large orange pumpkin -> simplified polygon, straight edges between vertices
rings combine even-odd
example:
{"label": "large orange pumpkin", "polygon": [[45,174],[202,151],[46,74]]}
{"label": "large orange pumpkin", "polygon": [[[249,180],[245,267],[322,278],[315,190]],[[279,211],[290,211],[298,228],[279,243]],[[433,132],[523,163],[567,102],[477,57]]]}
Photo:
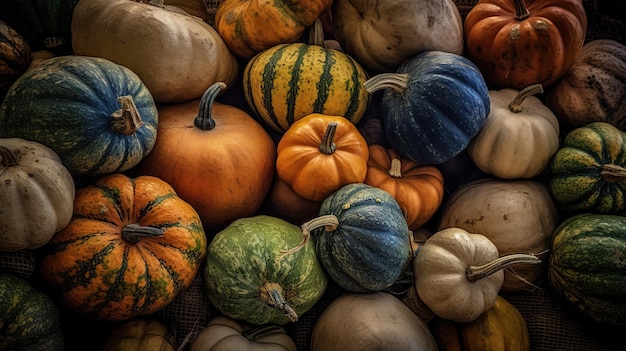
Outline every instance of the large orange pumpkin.
{"label": "large orange pumpkin", "polygon": [[544,88],[552,84],[572,66],[582,49],[587,28],[587,17],[581,0],[480,0],[469,12],[464,23],[464,31],[466,47],[466,56],[479,67],[487,82],[498,88],[513,88],[519,90],[534,84],[542,84]]}
{"label": "large orange pumpkin", "polygon": [[413,161],[400,157],[396,151],[377,144],[369,145],[369,152],[368,169],[365,183],[382,189],[390,193],[402,208],[410,230],[416,230],[426,223],[434,214],[442,203],[444,192],[444,177],[437,167],[420,165]]}
{"label": "large orange pumpkin", "polygon": [[260,124],[244,111],[236,107],[216,102],[215,99],[225,86],[223,83],[216,83],[207,90],[201,100],[194,100],[178,104],[164,106],[159,109],[158,139],[152,151],[136,168],[138,173],[156,176],[171,184],[181,198],[188,202],[198,211],[207,232],[216,233],[236,219],[253,215],[261,206],[272,184],[276,159],[276,146],[272,138]]}

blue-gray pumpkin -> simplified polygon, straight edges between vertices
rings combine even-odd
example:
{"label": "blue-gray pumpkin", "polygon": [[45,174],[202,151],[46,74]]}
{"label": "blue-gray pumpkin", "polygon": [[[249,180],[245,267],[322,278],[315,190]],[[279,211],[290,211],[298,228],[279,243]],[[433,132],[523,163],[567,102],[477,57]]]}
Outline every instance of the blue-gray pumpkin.
{"label": "blue-gray pumpkin", "polygon": [[158,111],[151,93],[136,74],[127,68],[102,58],[70,55],[48,59],[20,77],[10,88],[0,107],[0,137],[17,137],[41,143],[55,151],[72,175],[96,176],[128,170],[138,164],[152,149],[156,140],[158,117]]}
{"label": "blue-gray pumpkin", "polygon": [[490,100],[486,83],[477,66],[464,57],[456,54],[440,51],[425,51],[410,58],[401,65],[395,73],[383,73],[370,78],[364,85],[370,93],[383,90],[383,96],[379,103],[381,118],[386,137],[391,147],[405,157],[421,164],[428,165],[441,164],[451,159],[466,149],[470,141],[481,129],[490,111]]}

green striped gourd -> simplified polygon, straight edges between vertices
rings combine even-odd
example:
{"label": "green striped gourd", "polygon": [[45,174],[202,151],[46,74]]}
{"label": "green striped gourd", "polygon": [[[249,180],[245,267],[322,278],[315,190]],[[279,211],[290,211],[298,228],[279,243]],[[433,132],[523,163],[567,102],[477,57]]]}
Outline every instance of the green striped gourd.
{"label": "green striped gourd", "polygon": [[548,270],[548,280],[550,285],[557,294],[592,320],[605,325],[615,326],[623,329],[626,328],[626,217],[618,215],[585,213],[566,218],[554,232]]}
{"label": "green striped gourd", "polygon": [[349,56],[339,51],[325,48],[319,45],[312,45],[301,43],[291,44],[280,44],[261,52],[252,58],[246,66],[243,75],[244,94],[247,102],[255,114],[275,130],[282,134],[296,120],[313,113],[318,113],[345,117],[356,124],[364,114],[370,97],[363,85],[367,78],[366,73],[360,65]]}
{"label": "green striped gourd", "polygon": [[601,213],[619,213],[626,209],[626,141],[625,134],[616,127],[606,122],[593,122],[568,132],[559,149],[553,157],[550,164],[550,171],[549,188],[560,208],[570,214],[586,212]]}

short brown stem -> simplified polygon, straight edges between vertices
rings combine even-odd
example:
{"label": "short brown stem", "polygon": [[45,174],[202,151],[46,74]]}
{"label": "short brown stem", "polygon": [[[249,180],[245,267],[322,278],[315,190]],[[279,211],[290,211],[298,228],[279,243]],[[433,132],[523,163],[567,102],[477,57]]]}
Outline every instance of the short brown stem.
{"label": "short brown stem", "polygon": [[382,73],[372,77],[365,81],[364,86],[365,90],[370,94],[380,90],[387,89],[392,89],[395,93],[401,94],[405,92],[408,88],[408,79],[409,77],[407,73]]}
{"label": "short brown stem", "polygon": [[284,295],[284,291],[282,287],[279,283],[273,282],[266,282],[259,287],[260,298],[261,302],[262,302],[269,306],[283,311],[290,321],[295,322],[298,320],[298,316],[294,309],[289,305],[285,299]]}
{"label": "short brown stem", "polygon": [[203,94],[200,101],[199,111],[198,114],[194,120],[194,125],[198,128],[204,130],[209,130],[214,129],[216,125],[215,121],[212,116],[212,107],[215,100],[220,93],[226,88],[226,84],[223,82],[216,82],[208,88]]}
{"label": "short brown stem", "polygon": [[395,178],[400,178],[402,177],[401,166],[401,160],[399,159],[395,159],[395,158],[391,160],[390,170],[388,171],[389,175]]}
{"label": "short brown stem", "polygon": [[8,148],[4,146],[0,146],[0,155],[1,161],[0,159],[1,164],[5,167],[10,167],[18,165],[17,158],[14,152]]}
{"label": "short brown stem", "polygon": [[613,183],[626,179],[626,168],[615,164],[603,164],[600,174],[603,179],[608,182]]}
{"label": "short brown stem", "polygon": [[323,154],[329,155],[335,152],[336,148],[336,144],[334,142],[334,137],[336,132],[337,126],[337,122],[330,122],[327,127],[319,148],[320,152],[325,153]]}
{"label": "short brown stem", "polygon": [[530,17],[530,13],[526,6],[524,2],[524,0],[514,0],[514,4],[516,12],[515,17],[516,20],[521,21],[529,17]]}
{"label": "short brown stem", "polygon": [[517,96],[510,102],[508,106],[511,112],[518,113],[523,110],[521,106],[523,102],[527,97],[544,92],[543,88],[541,84],[535,84],[530,86],[529,86],[519,92]]}
{"label": "short brown stem", "polygon": [[162,236],[166,233],[163,229],[154,227],[146,226],[139,225],[139,224],[132,223],[124,226],[122,230],[122,237],[126,240],[130,242],[136,243],[140,241],[144,238],[149,238],[158,236]]}
{"label": "short brown stem", "polygon": [[118,133],[126,135],[133,135],[143,124],[141,117],[132,97],[131,95],[117,97],[122,107],[111,115],[110,124],[112,130]]}

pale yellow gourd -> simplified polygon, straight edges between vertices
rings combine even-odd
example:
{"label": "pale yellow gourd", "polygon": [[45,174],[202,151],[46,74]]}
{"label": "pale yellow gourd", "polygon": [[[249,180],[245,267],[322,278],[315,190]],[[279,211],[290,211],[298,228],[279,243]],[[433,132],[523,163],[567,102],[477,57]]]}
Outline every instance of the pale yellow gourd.
{"label": "pale yellow gourd", "polygon": [[505,179],[526,179],[534,177],[540,174],[547,168],[552,157],[559,147],[559,122],[554,113],[537,97],[532,95],[543,92],[541,85],[533,85],[521,91],[513,89],[491,90],[489,93],[491,104],[490,112],[483,126],[477,135],[471,141],[468,147],[468,154],[481,171]]}
{"label": "pale yellow gourd", "polygon": [[114,328],[109,335],[100,351],[172,351],[176,350],[174,337],[170,334],[166,326],[155,320],[143,318],[135,318],[126,321]]}
{"label": "pale yellow gourd", "polygon": [[511,254],[500,257],[497,247],[485,235],[469,232],[460,228],[446,228],[435,233],[420,247],[413,264],[415,284],[415,288],[421,300],[439,317],[457,322],[466,323],[474,320],[493,306],[504,281],[504,274],[502,268],[519,263],[535,264],[542,262],[537,256],[525,254]]}

